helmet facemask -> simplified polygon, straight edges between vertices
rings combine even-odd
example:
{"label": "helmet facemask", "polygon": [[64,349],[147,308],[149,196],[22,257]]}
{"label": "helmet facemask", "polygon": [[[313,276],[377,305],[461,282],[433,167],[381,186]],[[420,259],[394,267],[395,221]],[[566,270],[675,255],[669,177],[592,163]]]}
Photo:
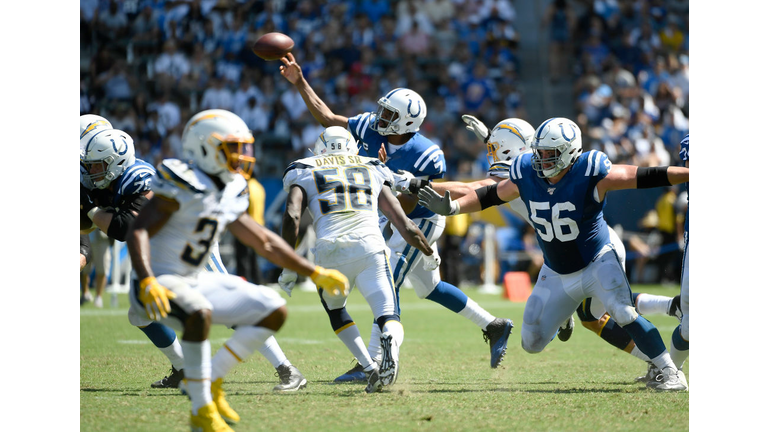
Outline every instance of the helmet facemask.
{"label": "helmet facemask", "polygon": [[[224,137],[216,133],[212,133],[209,139],[209,143],[216,148],[217,158],[222,166],[226,166],[226,171],[222,170],[222,173],[240,173],[246,180],[251,177],[256,161],[253,151],[253,146],[254,138],[250,134],[244,135],[229,135]],[[221,180],[227,180],[231,176],[227,176]]]}
{"label": "helmet facemask", "polygon": [[399,126],[398,122],[400,115],[395,108],[383,101],[379,101],[379,104],[377,112],[370,126],[381,135],[397,135],[399,131]]}

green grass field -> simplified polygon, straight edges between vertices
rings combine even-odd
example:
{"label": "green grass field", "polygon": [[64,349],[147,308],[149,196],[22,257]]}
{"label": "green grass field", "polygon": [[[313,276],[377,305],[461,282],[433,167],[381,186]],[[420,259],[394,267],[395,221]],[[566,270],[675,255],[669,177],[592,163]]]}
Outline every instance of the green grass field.
{"label": "green grass field", "polygon": [[[489,368],[490,353],[479,328],[463,318],[430,301],[418,299],[412,289],[401,292],[402,321],[405,328],[405,342],[400,351],[401,370],[396,384],[377,394],[365,394],[363,384],[333,385],[332,380],[353,365],[353,358],[332,330],[315,293],[297,292],[288,300],[289,320],[276,337],[287,356],[310,381],[307,388],[296,394],[274,394],[271,390],[277,380],[274,369],[259,353],[235,368],[225,380],[229,403],[243,417],[236,431],[278,430],[283,431],[408,431],[412,430],[465,431],[507,430],[512,431],[688,431],[689,393],[656,393],[633,381],[647,370],[645,363],[611,346],[578,323],[571,339],[566,344],[556,339],[540,354],[527,354],[521,349],[519,332],[524,305],[470,290],[467,294],[494,315],[511,318],[515,323],[504,362],[497,370]],[[169,362],[127,318],[128,296],[120,295],[118,308],[95,309],[90,303],[80,309],[80,426],[82,431],[188,431],[189,401],[175,390],[150,389],[150,383],[169,373]],[[351,294],[347,308],[367,341],[372,321],[371,311],[358,292]],[[678,320],[665,316],[648,316],[667,343]],[[216,326],[210,334],[214,353],[228,337],[230,330]],[[634,291],[674,296],[675,289],[636,285]]]}

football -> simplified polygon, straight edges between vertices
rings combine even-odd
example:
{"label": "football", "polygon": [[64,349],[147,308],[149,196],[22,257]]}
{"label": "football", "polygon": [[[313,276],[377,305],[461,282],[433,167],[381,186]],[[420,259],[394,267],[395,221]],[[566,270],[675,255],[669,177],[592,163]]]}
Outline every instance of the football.
{"label": "football", "polygon": [[294,41],[287,35],[277,32],[271,32],[263,35],[255,42],[252,48],[253,52],[259,57],[265,60],[270,61],[277,60],[284,56],[294,48]]}

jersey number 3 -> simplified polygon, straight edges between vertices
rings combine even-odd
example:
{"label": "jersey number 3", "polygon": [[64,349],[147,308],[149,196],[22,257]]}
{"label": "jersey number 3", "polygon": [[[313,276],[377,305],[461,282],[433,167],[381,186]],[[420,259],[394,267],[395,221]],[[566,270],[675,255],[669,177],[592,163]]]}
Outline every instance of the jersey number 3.
{"label": "jersey number 3", "polygon": [[198,266],[207,255],[217,230],[218,225],[218,221],[214,219],[201,218],[198,222],[195,233],[203,232],[206,228],[210,228],[210,235],[198,241],[200,248],[194,248],[188,243],[184,249],[182,256],[181,255],[182,260],[194,266]]}
{"label": "jersey number 3", "polygon": [[339,172],[339,168],[333,168],[314,171],[313,174],[319,195],[332,192],[330,199],[319,199],[322,214],[337,212],[347,210],[347,200],[353,210],[372,210],[372,192],[370,174],[366,168],[357,166],[343,169],[343,176]]}
{"label": "jersey number 3", "polygon": [[[543,226],[543,231],[536,226],[537,233],[543,241],[550,242],[555,238],[562,242],[572,241],[578,237],[579,233],[577,222],[570,218],[565,217],[561,217],[561,212],[568,211],[573,211],[577,208],[571,202],[557,203],[550,207],[550,203],[546,202],[537,202],[529,201],[529,206],[531,214],[530,217],[531,221],[539,225]],[[537,215],[537,211],[551,211],[551,223],[547,220]],[[568,227],[568,233],[564,232],[564,227]]]}

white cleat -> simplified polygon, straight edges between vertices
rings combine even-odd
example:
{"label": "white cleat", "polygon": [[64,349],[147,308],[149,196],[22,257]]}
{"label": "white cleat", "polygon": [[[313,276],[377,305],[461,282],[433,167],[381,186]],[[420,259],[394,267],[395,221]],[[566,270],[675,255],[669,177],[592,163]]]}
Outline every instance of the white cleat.
{"label": "white cleat", "polygon": [[663,369],[659,375],[657,375],[654,381],[649,381],[647,387],[652,388],[658,391],[687,391],[688,389],[687,381],[682,370],[674,370],[671,366]]}
{"label": "white cleat", "polygon": [[379,375],[383,385],[388,386],[395,383],[398,375],[399,363],[398,359],[399,355],[399,348],[397,342],[390,333],[386,332],[382,334],[380,339],[382,348],[382,358],[379,370]]}

